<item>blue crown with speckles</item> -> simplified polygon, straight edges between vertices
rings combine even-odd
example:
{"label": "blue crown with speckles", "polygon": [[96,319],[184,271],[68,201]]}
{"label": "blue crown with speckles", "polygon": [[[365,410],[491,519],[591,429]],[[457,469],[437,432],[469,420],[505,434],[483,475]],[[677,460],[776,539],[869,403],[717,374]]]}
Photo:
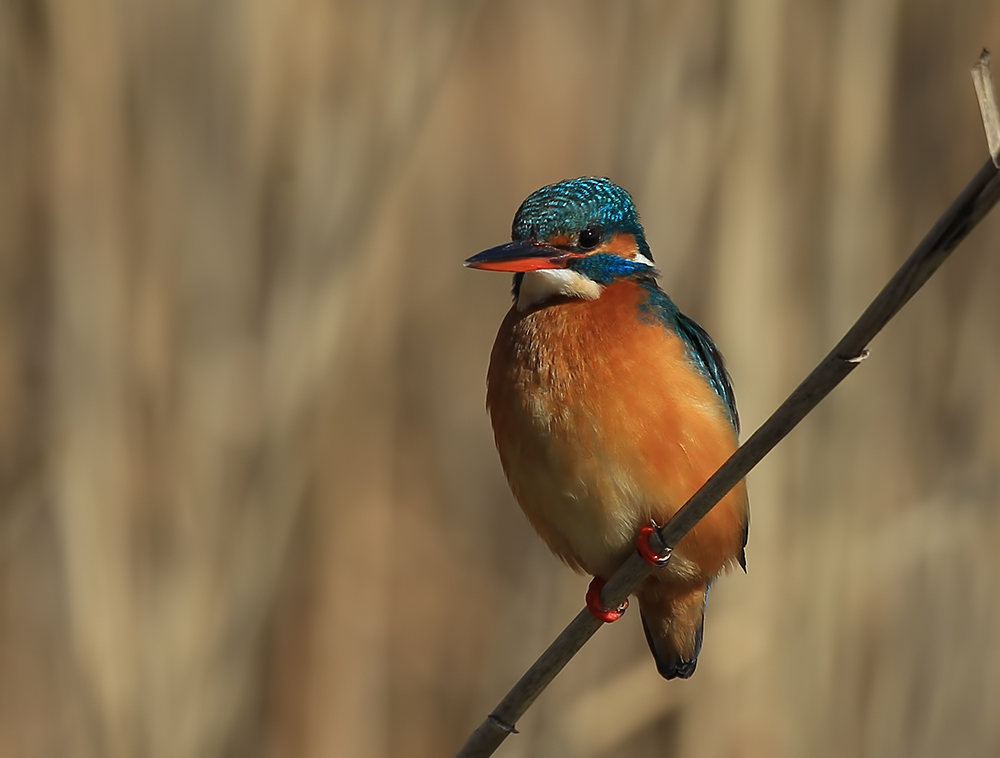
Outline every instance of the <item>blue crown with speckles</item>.
{"label": "blue crown with speckles", "polygon": [[610,233],[625,232],[635,235],[640,252],[650,260],[652,259],[636,209],[629,193],[605,177],[582,177],[551,184],[538,190],[525,199],[516,213],[512,227],[513,240],[532,239],[545,240],[559,234],[573,234],[591,226],[597,226]]}

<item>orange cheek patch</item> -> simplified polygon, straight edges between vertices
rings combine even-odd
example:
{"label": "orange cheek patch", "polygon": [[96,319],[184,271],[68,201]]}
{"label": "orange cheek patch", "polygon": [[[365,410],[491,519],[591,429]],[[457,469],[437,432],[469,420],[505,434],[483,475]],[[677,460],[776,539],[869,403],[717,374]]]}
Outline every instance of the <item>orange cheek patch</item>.
{"label": "orange cheek patch", "polygon": [[616,233],[608,243],[594,252],[609,253],[623,258],[632,259],[638,254],[638,247],[634,235],[627,233]]}
{"label": "orange cheek patch", "polygon": [[571,236],[566,234],[557,234],[546,240],[545,243],[554,246],[567,246],[572,244],[573,240]]}

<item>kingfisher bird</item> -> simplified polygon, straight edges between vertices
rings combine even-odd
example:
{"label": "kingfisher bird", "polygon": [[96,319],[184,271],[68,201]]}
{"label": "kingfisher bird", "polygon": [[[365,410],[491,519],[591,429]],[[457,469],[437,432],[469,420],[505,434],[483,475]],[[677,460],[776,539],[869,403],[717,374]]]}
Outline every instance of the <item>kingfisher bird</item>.
{"label": "kingfisher bird", "polygon": [[[732,384],[720,352],[706,331],[678,308],[657,283],[658,273],[630,193],[607,179],[587,176],[545,186],[532,194],[519,207],[512,225],[512,242],[482,252],[464,261],[469,268],[513,272],[513,305],[502,322],[489,359],[487,405],[504,474],[529,521],[555,555],[577,570],[595,577],[587,596],[588,608],[603,621],[615,620],[621,610],[600,608],[600,589],[636,546],[639,532],[666,522],[738,447],[739,422]],[[745,550],[750,513],[744,481],[735,486],[675,547],[664,567],[654,572],[635,591],[647,640],[660,674],[667,679],[691,677],[703,643],[704,613],[710,586],[720,573],[737,564],[746,570]],[[638,539],[640,551],[653,564],[657,559],[643,538]]]}

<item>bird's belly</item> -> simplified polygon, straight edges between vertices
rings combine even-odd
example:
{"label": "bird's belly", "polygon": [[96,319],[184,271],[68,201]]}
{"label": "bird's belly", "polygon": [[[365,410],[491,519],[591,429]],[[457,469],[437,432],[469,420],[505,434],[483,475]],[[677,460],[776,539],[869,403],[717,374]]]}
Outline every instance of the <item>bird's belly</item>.
{"label": "bird's belly", "polygon": [[[513,310],[501,327],[491,360],[487,399],[501,462],[514,495],[536,530],[558,556],[574,567],[608,577],[628,555],[639,526],[650,521],[666,522],[736,448],[736,437],[719,398],[690,361],[680,337],[660,324],[616,317],[605,296],[592,303],[569,302],[522,315]],[[670,571],[677,579],[708,579],[739,554],[746,515],[746,493],[741,484],[678,545]]]}
{"label": "bird's belly", "polygon": [[[609,576],[625,556],[639,524],[649,520],[650,507],[639,484],[627,469],[615,464],[606,452],[598,435],[571,411],[553,415],[538,407],[536,414],[524,419],[515,440],[499,430],[496,439],[507,477],[516,499],[535,528],[555,553],[569,564],[595,575]],[[573,443],[588,438],[586,447]]]}

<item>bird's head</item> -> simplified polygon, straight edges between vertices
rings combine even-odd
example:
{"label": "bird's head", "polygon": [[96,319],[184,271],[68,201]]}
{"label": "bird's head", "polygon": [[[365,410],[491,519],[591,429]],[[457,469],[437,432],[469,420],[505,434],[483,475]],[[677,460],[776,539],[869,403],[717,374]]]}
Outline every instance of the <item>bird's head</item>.
{"label": "bird's head", "polygon": [[482,252],[465,261],[465,265],[474,268],[515,273],[514,295],[518,308],[522,310],[555,296],[596,299],[605,286],[622,277],[655,277],[652,257],[636,210],[629,193],[606,178],[584,177],[555,183],[539,189],[524,201],[515,215],[512,230],[512,242]]}

